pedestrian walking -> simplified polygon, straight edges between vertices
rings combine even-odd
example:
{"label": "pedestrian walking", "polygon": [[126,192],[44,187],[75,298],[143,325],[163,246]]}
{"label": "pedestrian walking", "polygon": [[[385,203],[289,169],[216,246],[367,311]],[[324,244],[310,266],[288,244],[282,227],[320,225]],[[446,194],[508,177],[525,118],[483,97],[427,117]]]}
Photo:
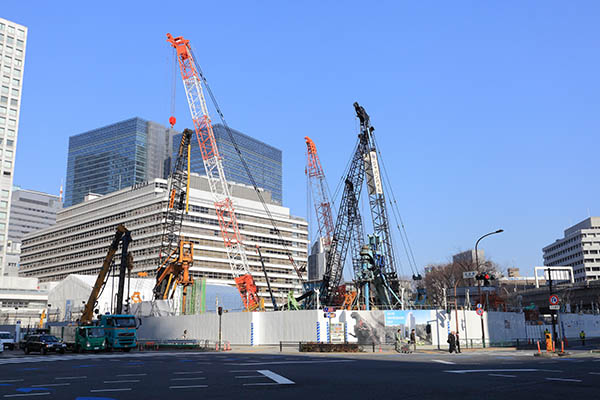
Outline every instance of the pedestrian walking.
{"label": "pedestrian walking", "polygon": [[402,338],[401,329],[398,329],[396,334],[395,337],[395,348],[397,352],[401,352],[402,342]]}
{"label": "pedestrian walking", "polygon": [[184,330],[183,334],[181,338],[182,340],[186,340],[187,338],[187,330]]}
{"label": "pedestrian walking", "polygon": [[449,345],[449,353],[456,352],[456,343],[454,333],[453,331],[448,334],[448,338],[447,341]]}
{"label": "pedestrian walking", "polygon": [[415,329],[412,329],[410,335],[410,343],[412,346],[413,347],[413,351],[416,351],[416,336]]}
{"label": "pedestrian walking", "polygon": [[580,334],[578,335],[580,335],[581,343],[582,346],[585,346],[585,340],[586,336],[584,330],[581,330]]}
{"label": "pedestrian walking", "polygon": [[459,334],[457,331],[455,335],[456,343],[456,347],[457,353],[461,353],[460,344]]}

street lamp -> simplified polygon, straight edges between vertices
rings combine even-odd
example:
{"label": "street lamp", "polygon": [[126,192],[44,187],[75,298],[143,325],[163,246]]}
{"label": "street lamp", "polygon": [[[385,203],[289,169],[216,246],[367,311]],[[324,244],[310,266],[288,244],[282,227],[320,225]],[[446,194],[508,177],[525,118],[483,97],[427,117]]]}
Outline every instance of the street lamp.
{"label": "street lamp", "polygon": [[[478,245],[481,240],[488,236],[501,233],[503,232],[503,229],[498,229],[498,230],[488,233],[482,236],[476,241],[475,248],[476,270],[478,271],[479,267],[478,252]],[[483,313],[480,317],[481,322],[482,338],[482,345],[484,349],[485,347],[485,335],[483,319]],[[481,284],[480,282],[478,286],[480,288],[478,289],[479,295],[479,299],[480,303],[482,302],[481,293]]]}
{"label": "street lamp", "polygon": [[19,306],[15,307],[15,325],[17,324],[18,312],[19,307],[17,307]]}

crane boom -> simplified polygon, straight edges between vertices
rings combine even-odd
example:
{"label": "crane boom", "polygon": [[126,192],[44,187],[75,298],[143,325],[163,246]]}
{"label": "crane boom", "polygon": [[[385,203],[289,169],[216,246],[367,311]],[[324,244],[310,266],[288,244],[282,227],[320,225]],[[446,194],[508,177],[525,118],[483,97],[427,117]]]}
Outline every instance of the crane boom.
{"label": "crane boom", "polygon": [[259,304],[256,285],[250,271],[249,265],[239,229],[234,207],[224,172],[222,160],[215,139],[202,86],[199,69],[196,64],[190,47],[189,40],[167,34],[167,40],[175,49],[194,127],[210,189],[213,196],[214,204],[233,277],[243,302],[246,309],[251,310],[258,308]]}
{"label": "crane boom", "polygon": [[315,196],[314,201],[320,235],[324,246],[330,246],[334,229],[332,212],[325,179],[325,175],[314,143],[309,137],[305,137],[305,141],[307,146],[307,162],[306,173],[309,179],[310,185]]}

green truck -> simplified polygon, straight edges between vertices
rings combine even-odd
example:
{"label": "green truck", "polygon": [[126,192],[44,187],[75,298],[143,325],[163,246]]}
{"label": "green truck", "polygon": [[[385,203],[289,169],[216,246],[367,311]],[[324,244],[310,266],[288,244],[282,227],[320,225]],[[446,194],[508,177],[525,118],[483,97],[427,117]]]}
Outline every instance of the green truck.
{"label": "green truck", "polygon": [[90,326],[66,325],[64,326],[50,326],[50,332],[51,334],[61,339],[66,344],[68,349],[80,353],[88,351],[98,352],[107,349],[107,341],[104,329],[100,326],[88,325]]}
{"label": "green truck", "polygon": [[121,350],[127,352],[136,347],[137,345],[137,334],[138,322],[134,315],[118,314],[99,315],[98,326],[104,329],[106,340],[107,350]]}

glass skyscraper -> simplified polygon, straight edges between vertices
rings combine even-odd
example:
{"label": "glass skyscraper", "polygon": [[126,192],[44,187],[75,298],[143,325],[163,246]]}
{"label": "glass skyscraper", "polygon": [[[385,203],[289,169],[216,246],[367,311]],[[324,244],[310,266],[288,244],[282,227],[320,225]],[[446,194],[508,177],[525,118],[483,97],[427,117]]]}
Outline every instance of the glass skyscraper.
{"label": "glass skyscraper", "polygon": [[[231,128],[232,135],[258,186],[271,192],[273,200],[281,204],[282,200],[282,151]],[[223,161],[225,174],[228,181],[251,185],[250,178],[245,170],[226,129],[222,124],[214,124],[213,130],[218,149]],[[191,170],[202,175],[205,171],[198,143],[195,134],[192,139]],[[181,133],[173,135],[172,148],[172,156],[174,160],[181,138]]]}
{"label": "glass skyscraper", "polygon": [[64,206],[68,207],[82,202],[87,194],[98,194],[103,195],[140,183],[168,175],[169,139],[173,133],[170,129],[157,123],[144,120],[136,117],[70,137],[69,142],[66,185]]}

